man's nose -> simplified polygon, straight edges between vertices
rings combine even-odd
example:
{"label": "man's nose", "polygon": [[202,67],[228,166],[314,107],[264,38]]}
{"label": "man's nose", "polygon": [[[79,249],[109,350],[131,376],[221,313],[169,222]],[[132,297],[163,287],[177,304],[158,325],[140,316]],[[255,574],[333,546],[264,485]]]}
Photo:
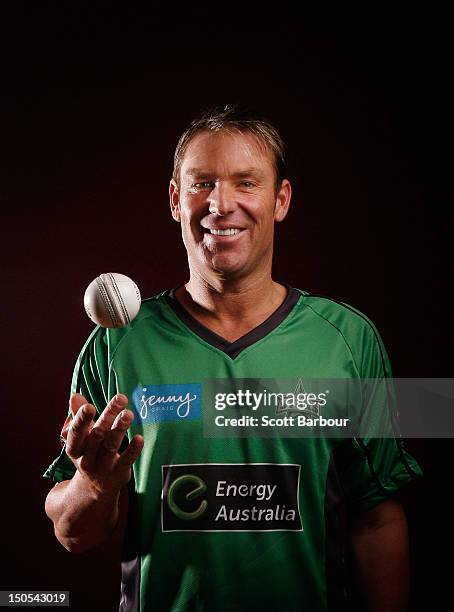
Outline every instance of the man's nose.
{"label": "man's nose", "polygon": [[225,215],[234,211],[237,207],[237,203],[236,205],[234,190],[230,189],[228,185],[224,183],[216,183],[214,189],[212,189],[209,195],[209,209],[210,213],[221,215]]}

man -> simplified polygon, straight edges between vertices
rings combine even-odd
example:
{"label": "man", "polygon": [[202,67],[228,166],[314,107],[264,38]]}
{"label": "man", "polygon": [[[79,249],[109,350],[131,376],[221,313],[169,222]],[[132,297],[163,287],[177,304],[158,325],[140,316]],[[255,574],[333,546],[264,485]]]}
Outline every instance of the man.
{"label": "man", "polygon": [[[128,327],[117,330],[95,329],[82,350],[74,372],[69,414],[63,430],[63,450],[45,474],[57,482],[46,499],[46,512],[53,521],[57,538],[70,551],[82,553],[108,538],[119,522],[120,509],[128,504],[120,610],[352,610],[348,599],[343,518],[347,512],[351,545],[369,610],[391,612],[405,609],[408,584],[408,548],[405,514],[392,494],[422,471],[398,439],[318,438],[207,435],[204,425],[218,409],[207,397],[227,381],[269,381],[281,379],[378,379],[391,376],[388,358],[376,328],[364,315],[351,307],[276,282],[271,278],[274,224],[285,219],[291,199],[291,185],[285,174],[282,140],[269,122],[234,106],[208,111],[191,124],[178,143],[170,189],[171,216],[180,223],[190,270],[189,282],[144,301],[138,316]],[[370,411],[379,397],[365,399],[360,411]]]}

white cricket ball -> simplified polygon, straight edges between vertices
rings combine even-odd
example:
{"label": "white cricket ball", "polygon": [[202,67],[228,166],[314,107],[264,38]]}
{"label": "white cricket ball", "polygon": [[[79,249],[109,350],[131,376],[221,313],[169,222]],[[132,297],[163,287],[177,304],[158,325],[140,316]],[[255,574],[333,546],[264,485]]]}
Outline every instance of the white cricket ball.
{"label": "white cricket ball", "polygon": [[141,297],[139,289],[132,279],[125,275],[117,273],[106,273],[100,275],[91,282],[87,288],[84,295],[84,305],[86,313],[94,323],[106,328],[120,328],[126,326],[135,318],[139,311],[141,303]]}

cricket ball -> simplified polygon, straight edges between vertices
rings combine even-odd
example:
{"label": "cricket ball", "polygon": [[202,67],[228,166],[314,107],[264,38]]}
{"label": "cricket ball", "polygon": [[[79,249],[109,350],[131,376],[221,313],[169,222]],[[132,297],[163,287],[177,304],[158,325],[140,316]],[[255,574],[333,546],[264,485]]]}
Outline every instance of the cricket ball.
{"label": "cricket ball", "polygon": [[127,326],[136,316],[139,311],[141,303],[141,297],[139,289],[132,279],[125,275],[117,273],[104,273],[95,278],[88,286],[84,295],[84,305],[86,313],[94,323],[106,328],[119,328]]}

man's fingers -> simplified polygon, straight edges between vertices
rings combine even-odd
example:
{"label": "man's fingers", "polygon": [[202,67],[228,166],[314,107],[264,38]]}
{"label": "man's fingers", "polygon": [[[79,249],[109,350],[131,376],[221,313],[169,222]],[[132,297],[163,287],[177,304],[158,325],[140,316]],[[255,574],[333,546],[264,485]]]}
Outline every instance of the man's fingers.
{"label": "man's fingers", "polygon": [[128,398],[121,393],[113,397],[97,420],[93,423],[96,412],[95,407],[87,403],[85,398],[80,394],[74,394],[71,398],[71,410],[74,416],[68,435],[67,444],[67,454],[73,459],[80,458],[80,469],[86,472],[95,472],[99,473],[112,470],[114,464],[121,461],[120,466],[130,466],[135,460],[143,447],[143,440],[140,435],[138,440],[133,440],[127,448],[127,453],[122,455],[118,458],[118,450],[134,417],[132,411],[126,409]]}
{"label": "man's fingers", "polygon": [[133,420],[133,413],[129,410],[123,410],[115,419],[111,429],[105,436],[103,441],[98,450],[98,467],[111,467],[117,457],[117,452],[120,447],[128,429]]}
{"label": "man's fingers", "polygon": [[128,446],[125,450],[121,455],[117,463],[116,469],[130,468],[140,454],[143,448],[144,444],[144,439],[142,435],[135,435],[130,442]]}
{"label": "man's fingers", "polygon": [[84,451],[80,463],[81,469],[85,471],[94,471],[96,468],[97,455],[99,447],[105,439],[105,433],[103,429],[98,427],[93,426],[87,436]]}
{"label": "man's fingers", "polygon": [[[80,457],[83,453],[87,436],[91,427],[96,411],[95,407],[90,404],[86,403],[78,407],[69,429],[66,444],[66,452],[68,456],[75,459]],[[76,401],[71,406],[71,411],[76,404]]]}
{"label": "man's fingers", "polygon": [[108,432],[111,428],[114,421],[118,414],[127,406],[128,400],[126,396],[122,394],[116,394],[110,401],[96,422],[95,427],[100,428],[105,432]]}
{"label": "man's fingers", "polygon": [[70,402],[70,408],[73,415],[75,417],[78,411],[83,405],[88,403],[88,401],[83,395],[78,393],[75,393],[71,395]]}

